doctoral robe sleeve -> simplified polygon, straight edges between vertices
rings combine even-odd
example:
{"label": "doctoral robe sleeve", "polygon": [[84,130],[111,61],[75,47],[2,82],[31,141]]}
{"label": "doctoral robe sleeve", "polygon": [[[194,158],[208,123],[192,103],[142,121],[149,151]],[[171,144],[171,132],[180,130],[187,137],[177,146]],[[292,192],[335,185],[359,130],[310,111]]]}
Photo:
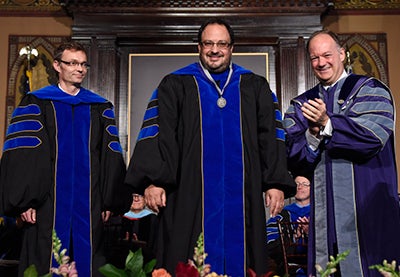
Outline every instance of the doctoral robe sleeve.
{"label": "doctoral robe sleeve", "polygon": [[[328,112],[333,128],[332,137],[325,137],[322,141],[320,146],[327,150],[331,157],[346,159],[355,162],[364,162],[382,150],[389,138],[393,135],[394,123],[394,109],[392,97],[389,90],[385,88],[376,80],[371,80],[370,83],[360,89],[353,99],[345,104],[341,113],[336,113]],[[305,133],[308,127],[308,123],[302,114],[301,110],[301,97],[292,101],[285,115],[285,124],[289,163],[289,168],[301,167],[307,166],[312,167],[318,161],[321,150],[312,151],[308,145],[305,137]]]}
{"label": "doctoral robe sleeve", "polygon": [[284,124],[286,135],[286,140],[288,163],[288,169],[296,175],[303,175],[299,172],[308,171],[312,171],[318,159],[320,152],[319,150],[313,151],[309,146],[305,134],[308,128],[308,120],[302,115],[301,108],[302,104],[305,100],[300,97],[291,101],[290,105],[285,113]]}
{"label": "doctoral robe sleeve", "polygon": [[371,80],[369,84],[361,88],[354,98],[354,102],[350,104],[345,114],[334,114],[330,116],[333,128],[332,137],[325,139],[325,147],[331,156],[337,158],[342,158],[356,162],[365,162],[382,150],[386,143],[393,134],[394,128],[394,106],[392,97],[389,90],[379,86],[378,81]]}
{"label": "doctoral robe sleeve", "polygon": [[153,93],[145,112],[142,126],[138,136],[134,151],[129,164],[127,175],[125,182],[131,186],[138,193],[143,193],[146,187],[151,184],[162,187],[167,191],[175,190],[177,182],[176,180],[178,165],[179,150],[177,138],[177,127],[179,118],[178,113],[179,101],[176,95],[176,91],[182,91],[179,82],[174,81],[175,76],[170,75],[163,79],[159,86]]}
{"label": "doctoral robe sleeve", "polygon": [[104,205],[103,210],[109,210],[118,213],[126,212],[129,209],[132,198],[128,192],[128,188],[124,184],[124,180],[126,173],[126,168],[123,156],[123,151],[119,139],[118,129],[116,124],[114,110],[112,104],[101,105],[100,114],[101,124],[102,140],[100,168],[101,189],[103,198]]}
{"label": "doctoral robe sleeve", "polygon": [[260,92],[258,95],[257,119],[258,123],[258,141],[260,153],[260,158],[263,182],[263,190],[265,191],[272,188],[281,189],[285,194],[285,198],[295,195],[295,185],[293,179],[289,174],[287,166],[284,130],[282,124],[282,117],[277,98],[271,91],[267,82],[254,82],[259,83],[259,87],[255,90]]}
{"label": "doctoral robe sleeve", "polygon": [[11,121],[6,134],[1,161],[0,193],[1,201],[0,213],[12,216],[17,216],[28,209],[33,208],[37,209],[45,200],[50,195],[50,191],[52,187],[53,165],[53,158],[50,147],[48,130],[45,123],[46,113],[53,111],[49,110],[47,112],[43,102],[39,102],[37,98],[29,94],[22,99],[19,106],[14,110]]}

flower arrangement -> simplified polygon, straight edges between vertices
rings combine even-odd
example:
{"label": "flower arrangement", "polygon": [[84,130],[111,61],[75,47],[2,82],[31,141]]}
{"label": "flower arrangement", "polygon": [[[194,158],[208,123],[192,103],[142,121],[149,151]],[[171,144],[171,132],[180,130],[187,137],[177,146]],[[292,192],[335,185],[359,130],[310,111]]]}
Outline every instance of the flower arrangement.
{"label": "flower arrangement", "polygon": [[[60,240],[57,235],[55,230],[53,230],[52,235],[52,242],[53,247],[52,249],[53,255],[58,264],[58,268],[51,268],[51,272],[42,276],[43,277],[50,277],[54,274],[65,277],[78,277],[78,273],[76,269],[76,265],[74,261],[70,263],[70,257],[66,255],[67,249],[61,250],[62,244]],[[35,265],[30,265],[24,272],[24,277],[38,277],[38,273],[36,269]]]}
{"label": "flower arrangement", "polygon": [[[219,275],[215,272],[211,272],[211,267],[209,264],[205,264],[205,262],[207,255],[204,250],[204,240],[203,233],[200,233],[196,246],[194,250],[193,260],[189,260],[186,264],[182,262],[179,262],[175,270],[176,277],[227,277],[227,275]],[[157,277],[153,275],[152,275],[152,277]]]}
{"label": "flower arrangement", "polygon": [[[122,277],[126,276],[145,277],[151,273],[151,277],[171,277],[171,274],[169,273],[163,268],[153,270],[156,262],[154,259],[152,260],[143,267],[143,258],[141,248],[135,252],[130,251],[126,260],[125,267],[124,269],[119,269],[109,263],[99,268],[99,270],[105,277]],[[175,269],[175,277],[228,277],[225,275],[219,275],[216,273],[211,271],[211,266],[204,263],[207,255],[204,251],[204,245],[203,234],[200,235],[197,241],[197,245],[194,250],[193,260],[188,260],[188,263],[179,262]]]}
{"label": "flower arrangement", "polygon": [[[220,275],[214,272],[211,272],[211,266],[204,263],[207,255],[204,251],[204,245],[203,234],[200,234],[194,252],[193,260],[190,260],[186,263],[181,262],[176,266],[175,273],[175,277],[229,277],[226,275]],[[327,277],[337,271],[337,267],[341,261],[345,260],[351,251],[349,250],[339,254],[336,257],[332,256],[329,257],[329,261],[324,268],[317,264],[316,267],[317,272],[320,277]],[[385,259],[382,265],[375,265],[368,267],[371,269],[377,269],[385,277],[400,277],[400,266],[396,269],[396,260],[389,264]],[[139,269],[143,266],[143,258],[140,248],[138,251],[134,253],[130,252],[127,259],[127,266],[125,270],[126,271],[133,267],[131,266],[136,263],[134,268]],[[143,271],[147,274],[151,273],[151,277],[171,277],[171,275],[163,268],[152,270],[155,264],[155,260],[151,260],[145,267]],[[132,275],[124,274],[120,271],[121,275],[117,274],[112,270],[107,272],[99,270],[107,277],[120,276],[137,276],[144,277],[143,272]],[[251,269],[248,269],[247,273],[249,277],[280,277],[269,273],[259,276]]]}
{"label": "flower arrangement", "polygon": [[[335,257],[331,256],[329,261],[325,269],[322,269],[322,267],[318,265],[316,265],[317,272],[319,273],[321,277],[327,277],[331,275],[332,273],[336,272],[336,268],[340,262],[344,260],[348,255],[350,251],[348,249],[346,252],[340,253]],[[400,264],[396,270],[396,261],[391,261],[393,262],[389,263],[385,259],[382,264],[375,265],[369,266],[369,269],[375,269],[379,271],[384,277],[400,277]]]}
{"label": "flower arrangement", "polygon": [[55,230],[54,229],[52,234],[53,246],[53,255],[59,266],[58,268],[51,268],[51,272],[64,277],[78,277],[78,273],[76,269],[75,261],[70,262],[69,264],[70,258],[70,257],[66,255],[67,250],[65,247],[62,251],[61,248],[62,244],[60,240],[57,235]]}
{"label": "flower arrangement", "polygon": [[400,277],[400,265],[399,265],[396,270],[396,261],[394,260],[390,263],[389,264],[387,260],[384,260],[382,264],[383,265],[373,265],[368,268],[372,269],[376,269],[385,277]]}
{"label": "flower arrangement", "polygon": [[336,267],[339,265],[340,261],[344,261],[350,252],[350,250],[346,250],[345,252],[341,253],[339,253],[336,257],[330,256],[330,261],[329,261],[324,269],[319,265],[318,264],[315,266],[317,271],[320,275],[322,277],[327,277],[337,271]]}
{"label": "flower arrangement", "polygon": [[[163,268],[153,269],[155,265],[155,260],[150,261],[143,269],[143,258],[141,248],[134,253],[130,251],[126,261],[125,269],[119,269],[112,265],[108,264],[100,268],[99,270],[105,277],[123,277],[132,276],[145,277],[151,273],[151,277],[171,277],[171,274]],[[204,250],[204,242],[203,235],[201,232],[194,250],[193,260],[188,259],[187,263],[179,262],[175,269],[175,277],[229,277],[226,275],[220,275],[214,272],[211,272],[211,266],[205,263],[207,255]],[[331,256],[329,261],[325,269],[316,264],[316,268],[321,277],[326,277],[335,272],[338,264],[348,256],[349,251],[343,252],[345,253],[339,254],[335,257]],[[267,273],[261,276],[257,275],[252,269],[248,269],[247,273],[249,277],[280,277],[271,273]],[[389,276],[392,277],[400,277],[400,276]]]}
{"label": "flower arrangement", "polygon": [[[135,252],[130,251],[126,259],[124,269],[120,269],[110,264],[106,264],[98,269],[105,277],[130,277],[128,276],[143,277],[149,276],[154,277],[172,277],[164,268],[154,269],[157,260],[154,259],[145,264],[141,248]],[[211,266],[205,263],[207,255],[204,250],[204,243],[203,234],[201,233],[197,241],[197,244],[194,250],[193,260],[188,259],[187,263],[179,262],[175,269],[175,277],[229,277],[226,275],[220,275],[211,271]],[[78,277],[78,273],[76,269],[76,265],[74,261],[70,262],[70,257],[66,255],[67,249],[61,249],[62,244],[54,229],[52,233],[53,250],[52,248],[53,255],[58,264],[58,268],[51,268],[51,272],[40,277],[50,277],[54,274],[65,277]],[[327,277],[336,272],[336,268],[340,262],[346,259],[350,251],[348,250],[334,257],[332,255],[324,270],[320,265],[316,265],[316,270],[320,277]],[[400,264],[396,269],[396,261],[388,263],[385,259],[382,264],[369,266],[369,268],[378,270],[384,277],[400,277]],[[35,265],[30,265],[24,272],[24,277],[39,277]],[[247,273],[249,277],[272,277],[273,274],[268,273],[262,276],[257,276],[253,269],[248,269]],[[273,277],[279,277],[275,275]]]}

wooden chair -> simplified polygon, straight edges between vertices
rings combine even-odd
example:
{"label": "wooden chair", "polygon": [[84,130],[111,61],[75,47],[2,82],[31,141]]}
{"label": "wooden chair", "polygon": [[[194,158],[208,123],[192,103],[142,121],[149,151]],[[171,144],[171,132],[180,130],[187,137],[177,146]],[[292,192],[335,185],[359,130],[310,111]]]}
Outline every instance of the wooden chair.
{"label": "wooden chair", "polygon": [[283,256],[285,269],[285,276],[301,276],[298,272],[303,272],[305,276],[307,272],[307,258],[308,238],[307,234],[304,233],[303,228],[299,228],[300,225],[308,225],[305,223],[278,221],[278,227],[279,233],[282,249]]}

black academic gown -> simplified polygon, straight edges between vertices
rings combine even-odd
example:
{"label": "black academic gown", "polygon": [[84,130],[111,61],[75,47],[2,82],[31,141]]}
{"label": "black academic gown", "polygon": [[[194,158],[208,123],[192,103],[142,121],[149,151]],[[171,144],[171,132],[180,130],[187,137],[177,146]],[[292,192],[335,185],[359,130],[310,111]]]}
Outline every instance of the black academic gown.
{"label": "black academic gown", "polygon": [[56,86],[49,86],[26,95],[14,112],[7,134],[1,161],[1,204],[0,212],[12,216],[17,216],[29,208],[37,209],[37,224],[25,224],[20,264],[20,276],[28,265],[34,264],[40,275],[48,273],[51,267],[57,267],[51,257],[52,251],[52,230],[55,229],[62,243],[62,248],[68,248],[68,255],[72,254],[80,276],[99,276],[97,269],[105,263],[103,252],[103,225],[100,212],[108,210],[120,212],[123,207],[117,207],[118,203],[125,204],[115,199],[123,199],[120,195],[126,171],[118,136],[112,104],[105,99],[83,88],[76,96],[67,95]]}
{"label": "black academic gown", "polygon": [[293,182],[287,171],[284,138],[277,104],[266,80],[234,64],[232,77],[223,95],[227,101],[226,107],[220,109],[216,103],[219,96],[213,83],[205,77],[197,62],[164,78],[150,100],[134,152],[130,162],[126,180],[137,192],[142,193],[150,183],[165,188],[167,195],[167,203],[165,208],[161,210],[157,252],[157,267],[164,267],[173,275],[178,262],[185,262],[193,257],[193,251],[200,233],[204,232],[204,243],[207,254],[206,263],[211,265],[213,271],[221,274],[225,273],[231,276],[245,276],[246,268],[251,268],[260,274],[266,272],[266,219],[263,192],[271,188],[278,188],[284,191],[286,197],[292,196],[295,191]]}

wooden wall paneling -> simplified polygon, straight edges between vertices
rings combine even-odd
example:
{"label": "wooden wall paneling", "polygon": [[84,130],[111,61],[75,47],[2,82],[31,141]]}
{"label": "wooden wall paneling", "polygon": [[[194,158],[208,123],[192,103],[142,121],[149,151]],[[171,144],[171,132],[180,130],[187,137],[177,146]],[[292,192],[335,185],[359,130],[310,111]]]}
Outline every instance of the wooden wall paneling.
{"label": "wooden wall paneling", "polygon": [[90,71],[89,86],[95,91],[96,91],[111,101],[115,104],[116,102],[117,87],[118,71],[117,69],[119,65],[117,58],[117,50],[115,46],[115,37],[103,37],[99,38],[95,37],[90,39],[91,49],[90,56],[90,60],[91,66]]}
{"label": "wooden wall paneling", "polygon": [[301,36],[300,36],[295,40],[287,40],[281,42],[280,50],[280,54],[282,57],[280,60],[281,73],[283,76],[281,81],[282,97],[281,102],[282,108],[282,112],[286,111],[290,103],[290,100],[298,95],[315,86],[318,82],[317,78],[316,78],[312,69],[306,48],[307,39]]}
{"label": "wooden wall paneling", "polygon": [[99,90],[103,90],[103,95],[115,104],[116,104],[118,91],[117,81],[118,79],[118,70],[119,62],[118,64],[115,42],[115,38],[102,38],[101,40],[97,39],[97,50],[98,48],[97,65],[100,73],[102,74],[97,76],[96,84]]}
{"label": "wooden wall paneling", "polygon": [[306,87],[306,80],[305,73],[306,69],[304,65],[305,65],[306,55],[305,47],[306,42],[302,36],[300,36],[297,40],[297,58],[298,70],[297,75],[298,73],[298,78],[297,83],[298,93],[305,91]]}
{"label": "wooden wall paneling", "polygon": [[312,68],[306,47],[307,40],[303,37],[299,37],[298,39],[297,52],[298,66],[299,64],[298,74],[299,78],[298,79],[298,89],[297,94],[300,94],[313,87],[319,82],[315,76]]}
{"label": "wooden wall paneling", "polygon": [[299,88],[299,77],[298,50],[297,39],[292,39],[290,40],[281,40],[280,45],[280,71],[281,81],[280,85],[281,89],[281,98],[282,112],[286,111],[289,105],[291,99],[297,95]]}
{"label": "wooden wall paneling", "polygon": [[88,37],[84,38],[80,37],[72,37],[84,45],[88,53],[88,61],[90,65],[90,68],[83,84],[86,87],[90,89],[111,101],[114,105],[116,109],[116,115],[118,114],[119,102],[119,69],[120,65],[116,45],[116,37]]}
{"label": "wooden wall paneling", "polygon": [[128,122],[128,99],[129,69],[128,71],[129,65],[129,58],[122,58],[123,57],[128,57],[131,50],[126,47],[119,49],[118,54],[121,57],[120,61],[119,74],[119,80],[117,80],[118,84],[119,91],[118,96],[118,113],[116,114],[119,118],[119,125],[118,123],[120,140],[122,148],[126,151],[124,154],[126,160],[128,161],[130,157],[127,152],[128,150],[128,135],[129,131]]}

